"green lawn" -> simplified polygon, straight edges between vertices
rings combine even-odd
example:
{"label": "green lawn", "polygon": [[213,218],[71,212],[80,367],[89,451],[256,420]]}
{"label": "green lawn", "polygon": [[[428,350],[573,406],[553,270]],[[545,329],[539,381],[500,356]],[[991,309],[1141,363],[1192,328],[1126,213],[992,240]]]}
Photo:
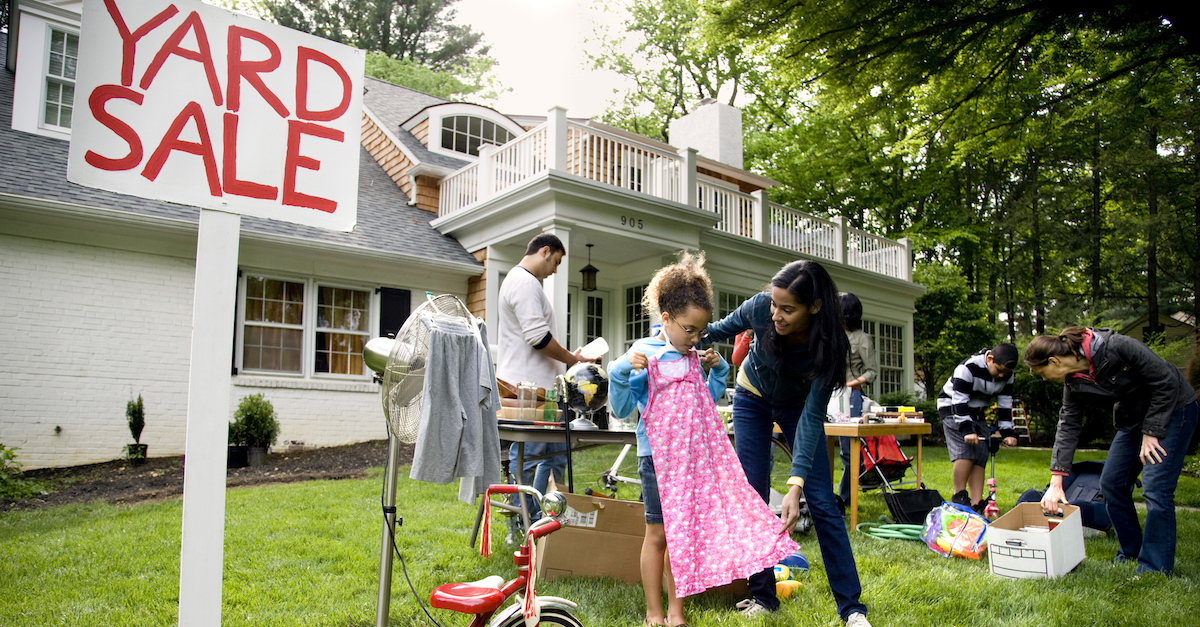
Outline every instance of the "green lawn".
{"label": "green lawn", "polygon": [[[1073,573],[1056,580],[1013,581],[990,576],[986,562],[942,558],[919,543],[851,535],[874,625],[1011,625],[1050,626],[1196,624],[1200,603],[1200,511],[1180,509],[1177,575],[1132,580],[1132,566],[1114,566],[1115,538],[1089,538],[1086,543],[1088,557]],[[358,481],[314,482],[228,491],[223,624],[227,626],[373,626],[380,524],[380,476]],[[180,504],[178,500],[132,506],[87,505],[0,515],[0,582],[0,624],[13,627],[55,625],[156,626],[177,623]],[[397,505],[405,521],[396,539],[421,598],[440,582],[474,580],[493,573],[511,577],[515,571],[504,549],[485,560],[466,545],[475,510],[455,500],[457,487],[423,484],[401,478]],[[643,606],[641,587],[603,579],[569,579],[543,583],[538,591],[579,601],[578,615],[586,625],[638,626]],[[764,623],[771,625],[838,625],[813,533],[798,537],[814,568],[802,578],[805,586]],[[1046,484],[1049,452],[1045,450],[1003,450],[996,467],[1001,509],[1010,508],[1022,490]],[[712,594],[689,600],[688,613],[692,627],[747,624],[730,609],[735,600]],[[397,562],[391,614],[392,625],[430,625],[409,592]],[[620,449],[606,446],[577,456],[577,492],[595,482]],[[945,448],[929,447],[925,453],[926,484],[948,496],[950,477]],[[1185,508],[1200,508],[1200,479],[1183,477],[1177,501]],[[866,493],[861,500],[860,520],[872,520],[888,511],[878,493]],[[447,612],[433,612],[441,625],[466,625],[465,617]],[[621,474],[635,475],[636,461],[630,456]],[[495,545],[501,546],[502,524],[495,525]],[[1103,452],[1081,453],[1078,458],[1103,458]]]}

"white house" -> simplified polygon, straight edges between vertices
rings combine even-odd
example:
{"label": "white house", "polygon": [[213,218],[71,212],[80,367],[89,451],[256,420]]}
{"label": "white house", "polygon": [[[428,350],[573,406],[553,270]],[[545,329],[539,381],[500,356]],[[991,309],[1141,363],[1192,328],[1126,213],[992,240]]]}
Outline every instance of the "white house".
{"label": "white house", "polygon": [[[327,446],[386,437],[378,387],[361,361],[361,346],[370,338],[395,331],[426,292],[457,294],[494,329],[497,288],[532,236],[548,230],[563,239],[569,255],[545,285],[561,315],[559,334],[571,348],[603,335],[616,355],[650,328],[638,302],[651,274],[683,249],[704,249],[718,295],[718,317],[761,289],[782,265],[797,258],[819,259],[843,289],[863,300],[867,331],[874,336],[881,369],[874,393],[912,389],[912,302],[924,289],[912,282],[909,243],[893,241],[769,202],[769,190],[776,182],[742,169],[740,112],[723,104],[708,104],[671,126],[671,146],[553,108],[543,115],[506,115],[482,106],[447,101],[368,77],[364,99],[357,229],[339,233],[252,217],[242,218],[239,262],[235,341],[229,348],[233,406],[245,395],[262,392],[275,404],[281,424],[280,446]],[[7,65],[0,73],[0,398],[0,444],[20,448],[18,459],[29,469],[113,460],[131,440],[124,419],[125,402],[141,393],[148,417],[142,439],[152,456],[183,454],[198,209],[81,187],[65,180],[81,2],[15,0],[8,35],[0,34]],[[599,269],[595,291],[582,291],[580,269],[588,263]]]}

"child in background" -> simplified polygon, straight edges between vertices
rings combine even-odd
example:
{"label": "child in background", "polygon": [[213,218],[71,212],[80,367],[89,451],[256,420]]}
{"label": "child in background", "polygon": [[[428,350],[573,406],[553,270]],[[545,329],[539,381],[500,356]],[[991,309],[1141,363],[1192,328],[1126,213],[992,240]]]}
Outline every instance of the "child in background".
{"label": "child in background", "polygon": [[[647,527],[640,560],[646,604],[645,625],[685,626],[682,597],[759,572],[796,550],[796,544],[786,535],[777,535],[778,520],[745,479],[713,400],[724,394],[729,366],[712,348],[700,353],[694,349],[709,321],[713,307],[711,282],[703,266],[703,255],[684,254],[680,261],[657,271],[644,294],[645,310],[656,312],[662,323],[660,332],[636,341],[626,354],[609,365],[610,384],[609,397],[615,415],[630,416],[635,406],[643,412],[637,430],[639,465]],[[706,381],[701,368],[701,361],[710,367]],[[668,602],[664,614],[661,597],[665,590]]]}

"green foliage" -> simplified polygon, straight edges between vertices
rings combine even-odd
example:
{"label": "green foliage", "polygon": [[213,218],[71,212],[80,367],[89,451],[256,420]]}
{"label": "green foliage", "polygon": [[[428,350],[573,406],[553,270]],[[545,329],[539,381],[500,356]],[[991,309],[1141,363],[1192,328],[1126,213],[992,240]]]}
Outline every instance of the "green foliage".
{"label": "green foliage", "polygon": [[16,452],[20,447],[10,447],[0,444],[0,498],[19,499],[27,498],[37,495],[46,493],[45,487],[38,482],[29,480],[25,478],[21,469],[21,463],[16,460]]}
{"label": "green foliage", "polygon": [[280,427],[272,404],[260,393],[245,396],[240,402],[229,428],[229,444],[254,447],[269,447],[275,443]]}
{"label": "green foliage", "polygon": [[587,55],[595,68],[610,70],[628,79],[632,88],[620,94],[601,117],[601,121],[662,141],[669,141],[668,128],[670,121],[687,114],[703,99],[710,98],[733,103],[743,91],[746,83],[755,81],[761,62],[752,56],[738,41],[719,39],[706,31],[699,0],[634,0],[626,3],[595,2],[598,9],[628,13],[620,33],[602,31]]}
{"label": "green foliage", "polygon": [[375,51],[369,51],[366,56],[364,73],[368,76],[414,89],[430,95],[456,101],[494,101],[503,90],[498,86],[490,73],[495,61],[489,58],[474,60],[465,69],[452,72],[436,71],[409,59],[396,59]]}
{"label": "green foliage", "polygon": [[139,394],[136,400],[131,400],[127,402],[126,410],[127,424],[135,443],[140,443],[140,437],[145,425],[145,420],[143,400],[141,395]]}
{"label": "green foliage", "polygon": [[933,398],[951,374],[958,363],[977,351],[994,346],[996,342],[995,327],[988,322],[988,310],[982,303],[972,302],[966,282],[957,269],[946,265],[918,263],[914,269],[914,280],[926,287],[926,292],[916,299],[914,317],[914,360],[924,385],[927,398]]}
{"label": "green foliage", "polygon": [[487,56],[488,48],[482,44],[482,35],[469,27],[453,23],[457,12],[452,7],[456,0],[280,0],[264,0],[262,10],[266,19],[290,28],[365,50],[379,52],[391,58],[408,60],[440,72],[467,68],[474,59]]}

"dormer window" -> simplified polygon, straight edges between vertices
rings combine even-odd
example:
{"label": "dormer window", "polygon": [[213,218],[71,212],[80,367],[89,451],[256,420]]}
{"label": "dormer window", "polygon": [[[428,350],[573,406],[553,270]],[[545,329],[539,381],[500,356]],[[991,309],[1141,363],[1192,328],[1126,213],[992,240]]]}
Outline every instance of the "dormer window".
{"label": "dormer window", "polygon": [[44,126],[70,129],[72,121],[73,100],[78,52],[78,35],[51,28],[50,46],[47,61],[43,122]]}
{"label": "dormer window", "polygon": [[514,136],[511,132],[490,120],[470,115],[450,115],[442,118],[441,148],[478,157],[480,144],[502,145],[512,140]]}

